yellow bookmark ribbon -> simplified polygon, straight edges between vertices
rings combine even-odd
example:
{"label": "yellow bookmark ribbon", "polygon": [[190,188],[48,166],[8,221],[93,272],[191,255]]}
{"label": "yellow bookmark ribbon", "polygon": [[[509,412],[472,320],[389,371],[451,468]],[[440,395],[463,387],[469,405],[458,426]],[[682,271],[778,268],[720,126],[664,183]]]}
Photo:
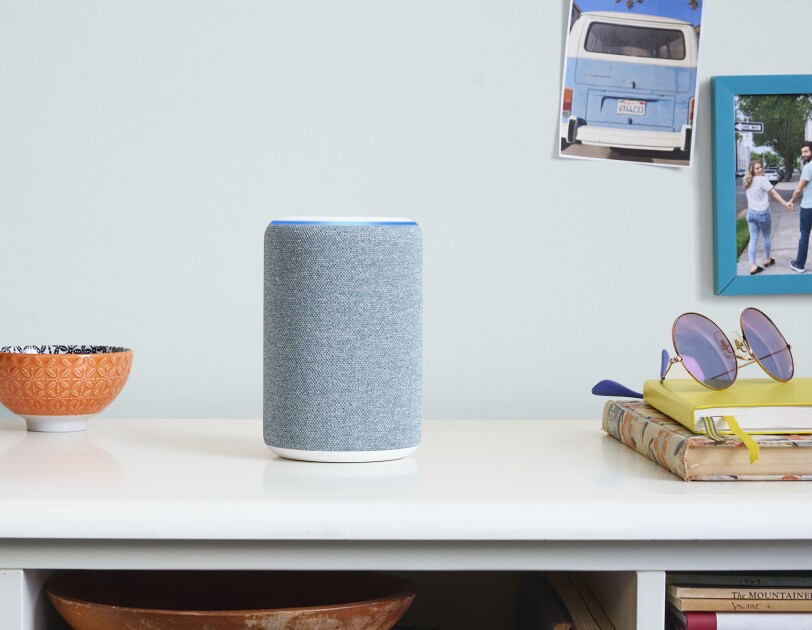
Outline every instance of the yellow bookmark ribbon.
{"label": "yellow bookmark ribbon", "polygon": [[749,434],[744,432],[737,421],[733,416],[722,416],[734,435],[742,441],[747,448],[747,452],[750,453],[750,462],[751,464],[758,459],[758,444]]}
{"label": "yellow bookmark ribbon", "polygon": [[[757,442],[747,433],[743,430],[733,416],[723,416],[722,418],[727,424],[733,434],[744,443],[748,450],[749,458],[751,464],[758,460],[760,453],[760,448]],[[725,440],[719,433],[712,417],[706,417],[704,420],[706,431],[709,437],[715,441],[720,442]]]}
{"label": "yellow bookmark ribbon", "polygon": [[751,464],[758,460],[760,452],[759,446],[748,433],[742,430],[740,426],[733,416],[723,416],[733,434],[743,442],[748,449],[750,462]]}

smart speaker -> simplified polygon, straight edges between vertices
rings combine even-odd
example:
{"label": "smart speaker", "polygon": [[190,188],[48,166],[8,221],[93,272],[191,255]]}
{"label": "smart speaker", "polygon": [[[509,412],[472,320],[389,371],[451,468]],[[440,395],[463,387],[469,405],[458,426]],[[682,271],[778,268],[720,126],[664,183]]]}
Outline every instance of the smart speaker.
{"label": "smart speaker", "polygon": [[359,462],[397,459],[412,453],[419,445],[421,433],[422,382],[422,236],[416,221],[400,218],[377,218],[287,217],[272,221],[265,232],[264,319],[264,439],[272,451],[285,458],[327,462]]}

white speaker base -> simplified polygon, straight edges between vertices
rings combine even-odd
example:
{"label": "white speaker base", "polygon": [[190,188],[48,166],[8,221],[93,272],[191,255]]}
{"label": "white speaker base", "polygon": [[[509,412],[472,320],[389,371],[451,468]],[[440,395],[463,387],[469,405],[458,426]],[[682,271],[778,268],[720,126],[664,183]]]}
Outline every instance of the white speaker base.
{"label": "white speaker base", "polygon": [[405,457],[416,451],[419,445],[402,449],[371,451],[313,451],[282,448],[268,445],[271,451],[283,458],[304,461],[332,463],[353,463],[386,461],[398,459]]}

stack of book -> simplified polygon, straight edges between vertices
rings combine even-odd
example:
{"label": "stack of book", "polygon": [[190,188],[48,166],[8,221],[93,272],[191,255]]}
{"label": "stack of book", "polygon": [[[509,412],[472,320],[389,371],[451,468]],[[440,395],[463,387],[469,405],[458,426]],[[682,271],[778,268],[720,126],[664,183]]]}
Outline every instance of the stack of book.
{"label": "stack of book", "polygon": [[577,573],[564,573],[554,572],[546,573],[535,572],[522,574],[520,578],[517,604],[515,630],[615,630],[614,626],[588,587],[582,576]]}
{"label": "stack of book", "polygon": [[[644,388],[644,401],[608,401],[603,409],[602,428],[611,436],[685,480],[812,480],[812,379],[799,379],[780,384],[770,379],[752,379],[737,383],[728,390],[720,392],[705,389],[693,381],[647,381]],[[750,450],[743,441],[733,435],[726,418],[734,418],[752,441]],[[752,458],[753,444],[757,445],[758,458]]]}
{"label": "stack of book", "polygon": [[812,630],[812,576],[771,574],[751,575],[729,574],[669,574],[667,578],[667,608],[666,629],[672,630]]}

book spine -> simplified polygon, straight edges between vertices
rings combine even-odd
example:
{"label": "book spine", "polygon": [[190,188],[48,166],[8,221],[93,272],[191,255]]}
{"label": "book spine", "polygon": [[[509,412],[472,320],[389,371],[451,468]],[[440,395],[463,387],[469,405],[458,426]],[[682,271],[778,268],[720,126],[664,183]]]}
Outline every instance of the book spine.
{"label": "book spine", "polygon": [[573,628],[587,630],[597,630],[599,627],[588,610],[587,605],[569,578],[566,573],[550,572],[547,576],[567,610],[572,623]]}
{"label": "book spine", "polygon": [[613,625],[608,617],[592,593],[582,577],[578,574],[567,574],[570,580],[586,604],[589,611],[597,625],[602,630],[608,630],[613,629]]}
{"label": "book spine", "polygon": [[666,620],[671,622],[674,627],[679,630],[717,630],[717,613],[713,612],[690,612],[688,613],[677,610],[669,601],[666,605]]}
{"label": "book spine", "polygon": [[688,480],[685,458],[689,443],[685,437],[666,430],[640,411],[621,402],[609,400],[604,407],[602,421],[604,431],[627,446],[683,479]]}
{"label": "book spine", "polygon": [[780,587],[785,589],[797,587],[812,587],[812,576],[791,575],[729,574],[679,573],[668,573],[667,578],[668,583],[677,585],[682,584],[694,586],[715,586],[731,588],[740,587],[752,588],[771,587]]}
{"label": "book spine", "polygon": [[704,433],[704,424],[697,426],[694,420],[694,410],[692,405],[686,401],[682,400],[669,390],[662,386],[659,382],[653,381],[646,381],[644,384],[644,401],[661,412],[673,419],[682,424],[690,430],[699,433]]}
{"label": "book spine", "polygon": [[714,598],[679,598],[667,594],[667,601],[683,612],[694,611],[754,613],[759,612],[807,612],[812,611],[812,600],[749,600]]}
{"label": "book spine", "polygon": [[686,613],[685,630],[717,630],[717,614],[713,612],[693,612],[689,613]]}
{"label": "book spine", "polygon": [[745,600],[812,600],[812,588],[801,588],[747,587],[743,588],[731,587],[684,586],[670,583],[667,587],[667,592],[674,597],[695,598],[715,598]]}

